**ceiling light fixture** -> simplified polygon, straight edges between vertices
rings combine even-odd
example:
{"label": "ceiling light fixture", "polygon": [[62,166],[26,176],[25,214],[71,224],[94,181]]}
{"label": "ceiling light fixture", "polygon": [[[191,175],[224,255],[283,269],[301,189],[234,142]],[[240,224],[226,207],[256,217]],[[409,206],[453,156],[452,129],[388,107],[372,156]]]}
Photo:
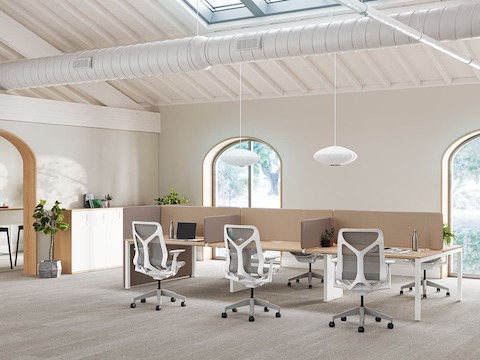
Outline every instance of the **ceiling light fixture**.
{"label": "ceiling light fixture", "polygon": [[357,12],[362,15],[377,21],[398,31],[419,42],[431,47],[480,71],[480,62],[469,56],[466,56],[443,44],[439,41],[387,15],[382,12],[370,7],[363,3],[356,0],[334,0],[337,2]]}
{"label": "ceiling light fixture", "polygon": [[334,117],[334,145],[322,149],[316,152],[313,157],[317,161],[323,164],[331,166],[338,166],[345,165],[352,162],[357,158],[357,154],[351,150],[341,146],[337,146],[336,141],[336,106],[337,108],[336,101],[336,54],[334,54]]}
{"label": "ceiling light fixture", "polygon": [[240,62],[239,75],[239,81],[240,85],[239,94],[239,131],[240,131],[238,148],[228,150],[221,156],[221,160],[226,163],[230,165],[242,167],[252,165],[256,163],[260,160],[260,156],[254,152],[246,149],[241,148],[242,142],[242,65]]}

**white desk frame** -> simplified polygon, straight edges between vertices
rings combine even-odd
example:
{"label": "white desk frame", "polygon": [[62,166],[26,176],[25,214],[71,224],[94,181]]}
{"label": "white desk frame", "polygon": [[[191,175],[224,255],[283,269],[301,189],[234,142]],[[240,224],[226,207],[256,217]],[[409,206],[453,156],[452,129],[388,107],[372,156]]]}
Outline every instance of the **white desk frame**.
{"label": "white desk frame", "polygon": [[[456,254],[459,269],[457,275],[457,300],[462,302],[462,278],[463,274],[462,267],[462,246],[453,246],[446,248],[442,251],[435,252],[432,254],[421,257],[412,257],[411,253],[409,254],[385,254],[385,257],[391,259],[404,259],[406,258],[414,260],[415,272],[415,321],[421,321],[421,288],[422,290],[421,282],[422,278],[421,263],[437,259],[446,256],[452,256]],[[334,264],[332,260],[334,257],[331,250],[323,250],[319,248],[320,249],[310,249],[306,252],[317,252],[324,253],[324,301],[327,302],[335,300],[343,296],[343,290],[334,287],[335,280],[334,277]],[[333,249],[331,248],[324,248],[327,249]]]}

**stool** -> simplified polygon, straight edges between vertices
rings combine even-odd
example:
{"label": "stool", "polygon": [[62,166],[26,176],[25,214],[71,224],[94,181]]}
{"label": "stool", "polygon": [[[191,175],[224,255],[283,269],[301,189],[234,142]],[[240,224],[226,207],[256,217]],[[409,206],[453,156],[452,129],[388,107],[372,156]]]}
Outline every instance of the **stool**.
{"label": "stool", "polygon": [[12,258],[11,252],[11,248],[9,236],[9,228],[7,227],[0,227],[0,232],[6,232],[7,236],[8,247],[9,251],[10,263],[11,269],[13,269]]}
{"label": "stool", "polygon": [[18,229],[17,240],[16,248],[15,261],[15,266],[17,266],[17,261],[18,253],[19,243],[20,233],[21,229],[23,232],[23,225],[19,225]]}

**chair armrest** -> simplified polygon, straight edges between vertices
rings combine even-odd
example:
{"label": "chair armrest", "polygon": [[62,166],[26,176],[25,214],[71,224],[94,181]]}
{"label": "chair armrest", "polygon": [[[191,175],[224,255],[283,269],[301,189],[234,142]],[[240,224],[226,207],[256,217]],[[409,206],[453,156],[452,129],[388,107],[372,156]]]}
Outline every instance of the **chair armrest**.
{"label": "chair armrest", "polygon": [[178,257],[180,253],[185,252],[185,249],[177,249],[173,250],[170,250],[169,253],[173,255],[172,263],[171,268],[172,271],[175,276],[176,270],[177,257]]}
{"label": "chair armrest", "polygon": [[395,263],[395,260],[393,259],[386,259],[385,262],[387,265],[390,265]]}
{"label": "chair armrest", "polygon": [[271,262],[279,258],[278,256],[273,256],[275,257],[265,257],[264,260],[270,263]]}

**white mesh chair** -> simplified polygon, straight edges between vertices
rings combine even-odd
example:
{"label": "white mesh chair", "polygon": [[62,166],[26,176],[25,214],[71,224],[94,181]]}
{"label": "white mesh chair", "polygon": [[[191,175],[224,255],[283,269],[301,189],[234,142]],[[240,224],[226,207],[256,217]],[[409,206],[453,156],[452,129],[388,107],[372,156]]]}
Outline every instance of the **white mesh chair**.
{"label": "white mesh chair", "polygon": [[[434,260],[421,263],[421,269],[424,275],[421,281],[422,291],[422,298],[427,298],[427,286],[435,287],[437,292],[440,292],[442,289],[446,291],[446,297],[450,296],[450,292],[448,288],[442,285],[427,279],[427,273],[426,275],[427,270],[431,270],[438,264],[442,264],[446,262],[446,257],[435,259]],[[401,286],[400,295],[403,295],[403,289],[408,288],[411,292],[415,286],[415,282],[412,282],[405,285]],[[405,260],[414,265],[414,261],[410,259]]]}
{"label": "white mesh chair", "polygon": [[[145,304],[146,298],[156,296],[157,300],[156,310],[161,310],[162,302],[162,296],[170,297],[172,303],[178,299],[182,299],[181,306],[185,306],[186,297],[170,291],[161,288],[161,280],[169,278],[175,275],[180,268],[185,265],[185,261],[178,261],[177,258],[180,253],[186,251],[182,249],[172,250],[168,252],[164,240],[161,224],[154,222],[133,221],[132,225],[135,253],[133,260],[135,267],[135,271],[149,276],[158,281],[158,288],[148,293],[135,297],[131,304],[131,308],[135,308],[138,300]],[[168,260],[169,253],[173,256],[172,260]]]}
{"label": "white mesh chair", "polygon": [[318,259],[322,259],[324,255],[320,254],[309,253],[295,252],[290,252],[295,257],[298,262],[308,263],[308,272],[304,273],[288,279],[288,286],[291,287],[291,282],[295,280],[298,284],[300,281],[300,279],[307,278],[308,280],[308,286],[310,290],[312,287],[312,278],[316,278],[321,280],[323,283],[323,275],[312,271],[312,264]]}
{"label": "white mesh chair", "polygon": [[[254,288],[272,282],[273,275],[277,271],[272,265],[276,257],[265,259],[262,251],[258,229],[254,226],[244,225],[230,225],[228,224],[224,226],[224,235],[225,247],[227,251],[226,258],[226,278],[241,283],[246,287],[251,289],[251,294],[250,298],[245,299],[234,304],[227,306],[222,314],[222,318],[226,318],[228,309],[237,312],[237,308],[244,306],[249,306],[250,310],[249,321],[254,321],[254,309],[255,305],[263,306],[266,313],[270,308],[277,310],[276,317],[281,317],[280,311],[280,307],[269,302],[254,297]],[[264,267],[265,260],[270,263],[269,267]]]}
{"label": "white mesh chair", "polygon": [[389,320],[388,326],[389,330],[393,328],[393,318],[387,315],[370,308],[364,306],[364,295],[379,290],[390,288],[390,266],[393,261],[385,261],[384,254],[384,243],[383,232],[378,229],[356,229],[344,228],[339,231],[337,246],[337,258],[335,262],[335,282],[334,286],[357,293],[361,298],[361,302],[359,307],[345,311],[332,317],[332,321],[328,325],[335,328],[335,319],[339,318],[343,321],[346,321],[347,317],[353,315],[359,315],[360,320],[358,330],[360,332],[364,332],[365,315],[375,316],[377,323],[383,319]]}

